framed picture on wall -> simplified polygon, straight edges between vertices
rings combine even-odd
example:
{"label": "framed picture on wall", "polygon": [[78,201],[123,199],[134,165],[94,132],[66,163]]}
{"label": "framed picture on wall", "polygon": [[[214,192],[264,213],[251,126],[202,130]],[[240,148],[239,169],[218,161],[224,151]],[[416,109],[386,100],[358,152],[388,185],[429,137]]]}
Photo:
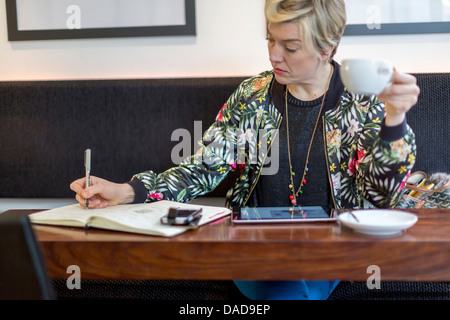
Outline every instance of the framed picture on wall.
{"label": "framed picture on wall", "polygon": [[94,38],[127,37],[160,36],[191,36],[196,34],[195,9],[195,0],[6,0],[8,36],[8,41],[69,39]]}
{"label": "framed picture on wall", "polygon": [[413,34],[436,33],[450,33],[450,0],[349,0],[344,0],[346,5],[347,15],[347,26],[344,35],[375,35],[398,34]]}

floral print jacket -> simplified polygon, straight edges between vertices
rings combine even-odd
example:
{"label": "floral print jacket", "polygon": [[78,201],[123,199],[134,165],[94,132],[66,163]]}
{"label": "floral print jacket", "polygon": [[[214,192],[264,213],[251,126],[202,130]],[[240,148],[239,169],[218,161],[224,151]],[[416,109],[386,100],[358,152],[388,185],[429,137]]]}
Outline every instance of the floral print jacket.
{"label": "floral print jacket", "polygon": [[[234,185],[227,193],[227,206],[252,205],[255,194],[253,191],[263,168],[264,162],[283,118],[283,97],[284,87],[276,81],[272,71],[266,71],[243,82],[224,104],[211,127],[205,132],[198,152],[185,160],[179,165],[159,174],[149,171],[136,174],[133,178],[141,181],[146,188],[147,202],[163,199],[185,202],[208,193],[218,186],[231,171],[238,171],[238,176]],[[331,80],[326,102],[330,106],[322,119],[324,126],[324,140],[326,144],[328,174],[335,208],[393,207],[399,199],[414,163],[416,149],[414,135],[406,122],[397,127],[386,127],[382,124],[385,112],[383,103],[374,96],[353,95],[343,87],[339,74],[339,65],[333,61],[335,70]]]}

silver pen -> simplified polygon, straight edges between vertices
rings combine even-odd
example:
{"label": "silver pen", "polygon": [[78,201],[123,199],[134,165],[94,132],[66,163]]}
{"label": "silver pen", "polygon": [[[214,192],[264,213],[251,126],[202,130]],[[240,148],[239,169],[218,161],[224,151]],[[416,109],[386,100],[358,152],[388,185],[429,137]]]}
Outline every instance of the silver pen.
{"label": "silver pen", "polygon": [[[91,160],[91,150],[86,148],[85,153],[84,163],[85,167],[85,177],[86,175],[85,188],[86,188],[90,186],[90,178]],[[88,209],[89,203],[89,199],[86,199],[86,209]]]}

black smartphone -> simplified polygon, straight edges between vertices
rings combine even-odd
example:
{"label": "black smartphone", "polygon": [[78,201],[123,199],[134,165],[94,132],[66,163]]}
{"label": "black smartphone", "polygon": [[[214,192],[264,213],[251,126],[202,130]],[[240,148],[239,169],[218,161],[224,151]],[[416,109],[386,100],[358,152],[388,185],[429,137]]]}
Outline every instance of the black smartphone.
{"label": "black smartphone", "polygon": [[186,209],[174,208],[170,208],[169,213],[161,218],[161,222],[164,224],[173,225],[187,225],[193,222],[197,219],[200,219],[202,210],[201,208],[195,209]]}

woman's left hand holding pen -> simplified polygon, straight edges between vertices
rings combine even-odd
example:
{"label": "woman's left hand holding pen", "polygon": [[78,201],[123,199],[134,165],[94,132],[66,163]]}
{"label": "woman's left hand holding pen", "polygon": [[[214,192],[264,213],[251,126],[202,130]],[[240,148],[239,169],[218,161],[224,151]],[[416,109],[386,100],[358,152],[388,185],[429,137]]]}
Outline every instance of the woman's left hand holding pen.
{"label": "woman's left hand holding pen", "polygon": [[110,206],[129,203],[133,202],[135,194],[134,193],[134,189],[127,183],[114,183],[98,177],[90,176],[90,185],[86,188],[85,184],[86,180],[84,177],[74,181],[70,184],[70,189],[76,193],[76,199],[82,207],[86,207],[87,199],[88,201],[89,208],[103,208]]}

